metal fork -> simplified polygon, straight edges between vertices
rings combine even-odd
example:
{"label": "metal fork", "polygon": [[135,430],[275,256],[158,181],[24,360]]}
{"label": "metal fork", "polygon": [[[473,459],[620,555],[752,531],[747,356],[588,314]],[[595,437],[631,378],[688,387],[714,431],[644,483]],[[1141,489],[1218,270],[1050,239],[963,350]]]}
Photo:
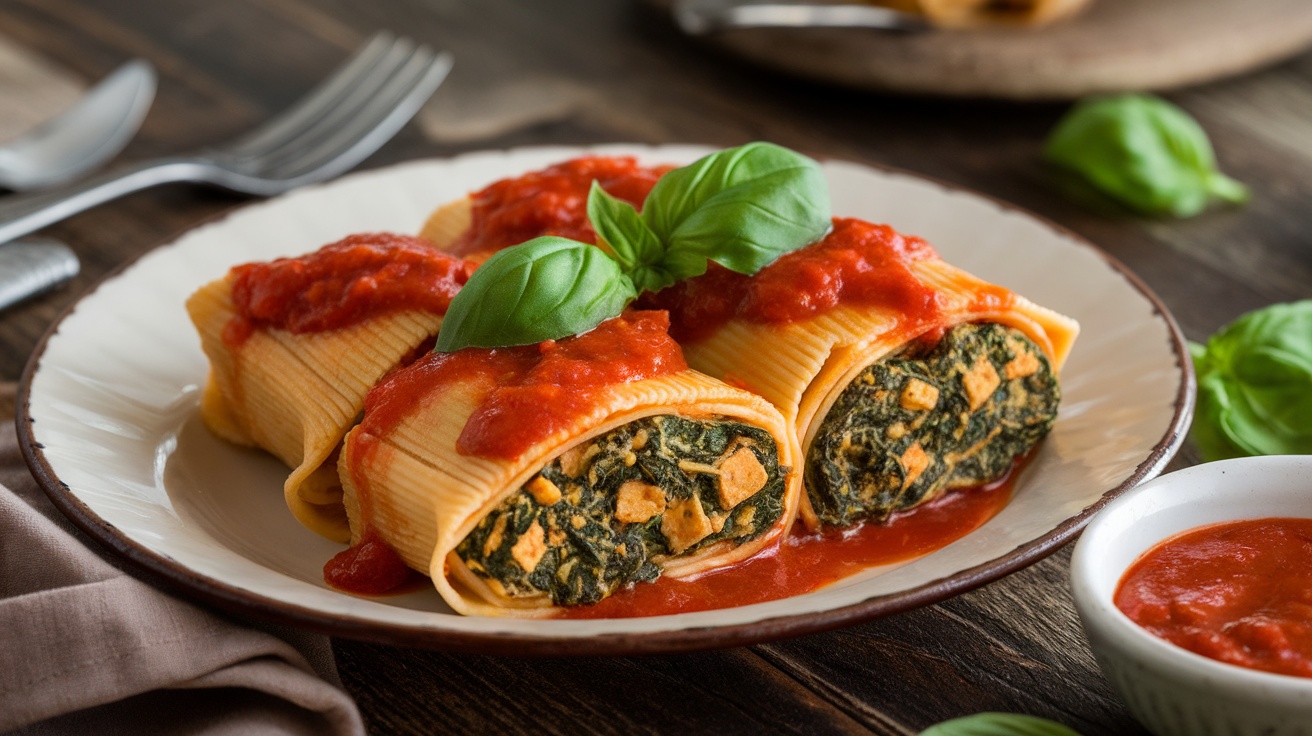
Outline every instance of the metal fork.
{"label": "metal fork", "polygon": [[822,3],[793,0],[774,2],[759,0],[676,0],[673,9],[674,18],[681,29],[690,35],[704,35],[741,28],[870,28],[901,32],[930,31],[931,25],[921,16],[891,8],[840,2]]}
{"label": "metal fork", "polygon": [[142,189],[173,182],[204,183],[256,196],[269,196],[344,173],[372,153],[404,126],[443,81],[452,64],[450,56],[387,33],[379,33],[331,76],[291,108],[259,128],[223,146],[199,150],[193,154],[139,162],[61,189],[38,194],[9,196],[0,200],[0,243],[4,243],[105,202]]}

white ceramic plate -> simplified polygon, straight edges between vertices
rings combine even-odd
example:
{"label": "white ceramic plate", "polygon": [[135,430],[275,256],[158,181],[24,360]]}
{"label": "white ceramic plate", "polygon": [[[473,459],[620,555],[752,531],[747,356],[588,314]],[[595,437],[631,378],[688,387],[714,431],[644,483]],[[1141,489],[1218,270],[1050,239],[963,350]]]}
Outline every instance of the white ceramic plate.
{"label": "white ceramic plate", "polygon": [[[534,148],[417,162],[353,175],[240,209],[144,256],[100,285],[57,323],[27,369],[19,420],[24,450],[53,501],[89,534],[136,564],[145,578],[213,604],[341,635],[415,645],[485,651],[561,653],[665,651],[736,644],[833,627],[943,599],[1035,561],[1067,540],[1105,499],[1159,473],[1179,445],[1193,409],[1192,374],[1181,335],[1160,303],[1139,281],[1090,244],[1009,206],[910,175],[841,162],[826,162],[835,213],[890,223],[903,232],[927,237],[947,260],[1080,320],[1083,330],[1062,376],[1064,399],[1055,429],[1021,477],[1012,502],[990,523],[935,553],[899,566],[870,570],[807,595],[737,608],[659,617],[590,621],[533,621],[455,616],[433,591],[380,599],[357,598],[334,591],[321,581],[322,564],[341,548],[298,526],[283,506],[281,488],[287,469],[266,454],[233,447],[211,436],[197,418],[198,395],[208,367],[182,305],[189,294],[238,263],[301,254],[357,231],[416,232],[432,208],[499,179],[579,155],[583,148]],[[637,154],[644,162],[687,162],[707,152],[705,148],[612,146],[593,150]]]}

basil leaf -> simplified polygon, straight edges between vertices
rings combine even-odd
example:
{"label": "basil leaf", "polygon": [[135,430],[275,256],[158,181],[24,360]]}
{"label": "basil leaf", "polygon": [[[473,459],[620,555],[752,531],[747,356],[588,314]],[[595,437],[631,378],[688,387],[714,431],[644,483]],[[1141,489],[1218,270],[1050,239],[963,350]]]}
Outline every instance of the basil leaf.
{"label": "basil leaf", "polygon": [[646,291],[657,291],[674,283],[676,279],[663,265],[665,247],[640,217],[632,205],[611,196],[594,180],[589,195],[587,206],[589,218],[600,239],[610,250],[639,293]]}
{"label": "basil leaf", "polygon": [[942,722],[922,731],[920,736],[1080,736],[1076,731],[1056,722],[1038,717],[1015,714],[986,712]]}
{"label": "basil leaf", "polygon": [[783,254],[812,243],[829,229],[831,218],[827,183],[816,161],[776,145],[757,142],[712,154],[690,165],[666,173],[653,188],[643,208],[642,219],[665,247],[663,267],[677,280],[705,273],[708,258],[738,272],[752,274]]}
{"label": "basil leaf", "polygon": [[498,252],[479,267],[452,301],[439,332],[436,350],[448,353],[466,347],[497,347],[531,344],[585,332],[606,319],[617,316],[637,292],[616,261],[596,247],[560,237],[546,236]]}
{"label": "basil leaf", "polygon": [[756,143],[710,155],[689,166],[666,173],[653,188],[641,215],[627,203],[608,195],[594,180],[587,203],[588,216],[599,237],[601,248],[557,237],[543,237],[498,252],[478,269],[450,304],[435,348],[446,353],[466,347],[497,347],[535,343],[581,333],[618,314],[641,291],[658,291],[681,279],[705,273],[708,258],[742,273],[754,273],[783,254],[815,241],[826,232],[831,221],[827,185],[816,161],[772,144]]}
{"label": "basil leaf", "polygon": [[1236,203],[1248,200],[1248,188],[1218,171],[1211,143],[1198,123],[1182,109],[1158,97],[1128,94],[1119,96],[1092,98],[1078,104],[1056,125],[1045,146],[1045,158],[1074,172],[1103,193],[1136,210],[1149,215],[1193,216],[1202,211],[1213,198]]}
{"label": "basil leaf", "polygon": [[1190,433],[1207,461],[1262,454],[1312,454],[1312,299],[1267,307],[1244,315],[1212,335],[1205,345],[1191,344],[1198,386],[1197,409]]}

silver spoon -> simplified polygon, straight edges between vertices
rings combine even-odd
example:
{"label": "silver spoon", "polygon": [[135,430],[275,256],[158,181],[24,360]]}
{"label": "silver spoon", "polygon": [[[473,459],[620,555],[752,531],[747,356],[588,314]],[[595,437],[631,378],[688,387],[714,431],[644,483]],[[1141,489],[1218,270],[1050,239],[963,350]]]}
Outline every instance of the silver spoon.
{"label": "silver spoon", "polygon": [[702,35],[739,28],[872,28],[895,31],[922,31],[931,28],[921,16],[884,7],[845,3],[817,4],[798,1],[786,2],[761,2],[757,0],[676,0],[673,10],[675,21],[684,32],[690,35]]}
{"label": "silver spoon", "polygon": [[43,189],[70,181],[105,162],[119,152],[137,131],[153,99],[156,86],[156,75],[151,65],[140,59],[123,65],[84,96],[75,106],[24,135],[0,146],[0,187],[16,191]]}

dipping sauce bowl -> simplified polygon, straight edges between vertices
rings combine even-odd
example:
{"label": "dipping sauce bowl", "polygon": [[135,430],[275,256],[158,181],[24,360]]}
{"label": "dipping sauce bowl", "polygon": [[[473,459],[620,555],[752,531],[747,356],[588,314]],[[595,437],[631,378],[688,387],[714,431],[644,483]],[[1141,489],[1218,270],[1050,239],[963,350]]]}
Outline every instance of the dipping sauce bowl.
{"label": "dipping sauce bowl", "polygon": [[1074,600],[1090,646],[1105,676],[1141,723],[1159,736],[1255,735],[1278,736],[1312,736],[1312,678],[1275,674],[1217,661],[1176,646],[1142,628],[1118,609],[1113,598],[1124,573],[1140,556],[1169,538],[1199,527],[1236,520],[1271,518],[1312,518],[1312,456],[1264,456],[1207,463],[1164,475],[1123,494],[1091,519],[1075,548],[1071,569]]}

